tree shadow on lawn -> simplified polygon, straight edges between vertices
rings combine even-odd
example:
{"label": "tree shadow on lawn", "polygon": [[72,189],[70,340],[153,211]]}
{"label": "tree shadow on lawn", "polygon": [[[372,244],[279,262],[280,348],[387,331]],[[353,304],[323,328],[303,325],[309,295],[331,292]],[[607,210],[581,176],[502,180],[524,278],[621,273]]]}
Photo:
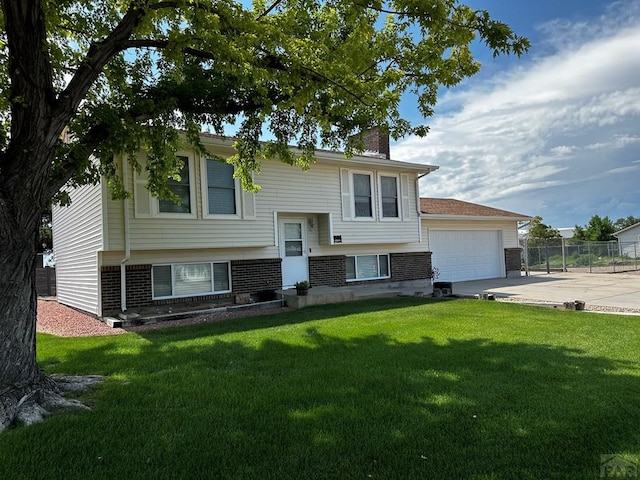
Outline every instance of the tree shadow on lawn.
{"label": "tree shadow on lawn", "polygon": [[58,368],[67,371],[93,371],[97,368],[115,377],[88,396],[94,411],[65,413],[33,427],[9,431],[0,441],[0,478],[14,478],[5,474],[20,471],[28,478],[41,478],[41,466],[47,465],[47,478],[328,478],[532,479],[549,478],[598,478],[601,453],[640,453],[640,421],[638,364],[588,356],[581,351],[536,344],[494,342],[486,339],[400,342],[387,335],[371,335],[347,340],[323,334],[319,328],[307,328],[297,343],[268,338],[256,346],[212,337],[199,343],[150,341],[142,344],[137,352],[123,352],[116,341],[107,341],[100,347],[75,351]]}

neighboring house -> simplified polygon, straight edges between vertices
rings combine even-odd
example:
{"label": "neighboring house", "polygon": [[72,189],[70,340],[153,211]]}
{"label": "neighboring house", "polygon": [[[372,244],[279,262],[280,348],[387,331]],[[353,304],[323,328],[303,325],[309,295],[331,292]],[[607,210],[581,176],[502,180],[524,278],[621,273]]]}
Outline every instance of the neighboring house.
{"label": "neighboring house", "polygon": [[[146,188],[145,169],[138,175],[123,159],[116,159],[121,167],[124,162],[123,182],[134,197],[126,200],[112,200],[105,183],[84,186],[71,191],[71,206],[53,209],[53,232],[59,302],[100,316],[143,307],[189,301],[232,301],[237,294],[262,295],[307,279],[313,285],[343,286],[355,283],[426,280],[431,270],[431,255],[426,238],[422,236],[418,191],[419,178],[437,169],[433,166],[394,161],[388,158],[388,140],[377,136],[368,142],[367,149],[383,153],[375,156],[355,156],[346,160],[342,153],[317,151],[317,161],[307,171],[275,160],[263,160],[261,172],[253,179],[262,188],[255,194],[243,191],[233,176],[233,166],[198,154],[189,148],[177,153],[186,163],[179,182],[171,180],[170,189],[183,200],[181,205],[153,197]],[[202,141],[212,152],[224,157],[233,154],[232,141],[203,133]],[[141,151],[137,158],[144,167],[146,155]]]}
{"label": "neighboring house", "polygon": [[561,238],[568,239],[572,239],[574,236],[575,232],[575,228],[573,227],[563,227],[557,229],[560,234]]}
{"label": "neighboring house", "polygon": [[520,276],[521,272],[521,250],[518,237],[518,222],[532,220],[529,216],[453,199],[429,198],[420,198],[420,208],[422,215],[422,237],[432,255],[432,266],[439,271],[438,280],[456,282],[461,281]]}
{"label": "neighboring house", "polygon": [[620,246],[621,255],[627,255],[631,258],[640,258],[640,222],[612,234],[617,238]]}

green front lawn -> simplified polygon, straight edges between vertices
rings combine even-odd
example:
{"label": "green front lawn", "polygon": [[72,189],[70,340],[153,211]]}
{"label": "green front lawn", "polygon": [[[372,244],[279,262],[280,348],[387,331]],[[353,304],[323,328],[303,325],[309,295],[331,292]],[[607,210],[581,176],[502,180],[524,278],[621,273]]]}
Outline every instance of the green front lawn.
{"label": "green front lawn", "polygon": [[640,462],[640,318],[557,311],[545,308],[472,300],[438,301],[414,298],[397,298],[309,308],[288,313],[119,336],[69,339],[39,335],[39,361],[47,373],[108,375],[108,381],[82,397],[94,410],[63,412],[34,427],[11,429],[0,436],[0,479],[159,479],[168,478],[311,479],[600,479],[600,454],[617,454],[631,462]]}

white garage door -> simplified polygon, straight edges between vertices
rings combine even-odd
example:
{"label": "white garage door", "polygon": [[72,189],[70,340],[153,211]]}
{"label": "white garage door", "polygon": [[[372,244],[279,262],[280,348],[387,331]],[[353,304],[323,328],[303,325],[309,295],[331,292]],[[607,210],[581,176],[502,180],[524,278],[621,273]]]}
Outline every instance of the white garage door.
{"label": "white garage door", "polygon": [[502,253],[500,233],[496,231],[430,231],[429,236],[429,242],[432,255],[432,265],[439,270],[438,281],[448,281],[452,282],[502,277]]}

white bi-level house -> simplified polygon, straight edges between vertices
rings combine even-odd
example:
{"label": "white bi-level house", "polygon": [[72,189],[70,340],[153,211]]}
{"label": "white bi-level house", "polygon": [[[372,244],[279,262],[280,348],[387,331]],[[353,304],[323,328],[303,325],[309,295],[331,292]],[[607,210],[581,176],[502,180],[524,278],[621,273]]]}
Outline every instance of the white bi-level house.
{"label": "white bi-level house", "polygon": [[[264,160],[261,173],[253,179],[261,187],[257,194],[245,192],[233,177],[233,166],[198,154],[192,149],[186,148],[179,153],[185,165],[180,182],[171,182],[171,189],[183,200],[180,205],[153,197],[146,188],[145,173],[137,174],[125,160],[123,177],[127,190],[134,194],[129,200],[112,200],[105,184],[84,186],[71,192],[71,206],[54,208],[53,223],[58,302],[101,316],[125,310],[177,302],[202,301],[231,301],[238,294],[262,295],[307,279],[313,285],[343,286],[361,282],[398,282],[428,279],[431,271],[431,254],[422,233],[418,181],[438,167],[390,160],[387,155],[362,155],[346,159],[342,153],[317,151],[317,161],[307,171],[275,160]],[[204,134],[201,141],[214,153],[225,158],[233,153],[231,140]],[[139,152],[139,161],[144,167],[146,154]]]}

